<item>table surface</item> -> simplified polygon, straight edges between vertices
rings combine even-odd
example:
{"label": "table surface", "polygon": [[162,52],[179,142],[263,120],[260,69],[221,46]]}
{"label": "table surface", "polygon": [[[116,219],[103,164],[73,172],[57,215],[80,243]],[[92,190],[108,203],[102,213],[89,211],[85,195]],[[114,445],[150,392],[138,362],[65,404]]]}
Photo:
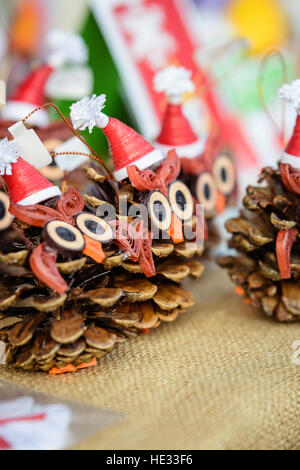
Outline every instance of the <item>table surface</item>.
{"label": "table surface", "polygon": [[2,365],[0,369],[0,379],[8,380],[30,388],[95,406],[124,412],[127,416],[122,422],[81,443],[79,449],[300,449],[300,366],[292,363],[292,343],[300,338],[300,324],[280,324],[268,319],[244,303],[243,299],[234,294],[234,288],[224,271],[209,268],[198,281],[188,281],[197,299],[196,306],[180,316],[174,323],[163,325],[149,334],[140,336],[120,345],[102,360],[99,366],[69,374],[54,377],[46,374],[16,371]]}

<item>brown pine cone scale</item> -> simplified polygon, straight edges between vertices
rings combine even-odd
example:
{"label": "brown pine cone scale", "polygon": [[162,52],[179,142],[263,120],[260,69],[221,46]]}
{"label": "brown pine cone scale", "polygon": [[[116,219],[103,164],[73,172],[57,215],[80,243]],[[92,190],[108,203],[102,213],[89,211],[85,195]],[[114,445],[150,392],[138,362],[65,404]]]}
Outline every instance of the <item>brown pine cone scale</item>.
{"label": "brown pine cone scale", "polygon": [[263,311],[267,316],[272,317],[282,322],[300,321],[300,240],[298,235],[292,247],[290,264],[291,272],[291,279],[282,279],[278,264],[276,252],[276,241],[278,233],[283,230],[288,230],[298,226],[300,221],[300,197],[296,194],[289,191],[282,182],[280,170],[267,167],[262,170],[259,180],[265,186],[248,186],[246,195],[242,201],[245,209],[241,210],[239,217],[228,220],[226,224],[227,231],[231,233],[231,238],[228,245],[237,250],[238,256],[226,256],[218,259],[218,264],[226,269],[232,281],[236,284],[238,293],[245,296],[248,302],[254,307]]}

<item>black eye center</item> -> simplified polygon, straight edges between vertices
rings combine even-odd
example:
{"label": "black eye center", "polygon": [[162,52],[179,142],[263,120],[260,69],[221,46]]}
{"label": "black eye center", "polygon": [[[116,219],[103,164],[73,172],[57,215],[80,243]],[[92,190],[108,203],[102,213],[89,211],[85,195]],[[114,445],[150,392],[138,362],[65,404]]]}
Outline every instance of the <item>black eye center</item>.
{"label": "black eye center", "polygon": [[221,169],[221,176],[222,182],[226,183],[227,179],[227,172],[225,168],[223,166]]}
{"label": "black eye center", "polygon": [[208,183],[205,183],[204,188],[204,193],[205,199],[209,200],[211,196],[211,191],[210,187]]}
{"label": "black eye center", "polygon": [[186,204],[186,200],[185,196],[182,191],[178,190],[176,193],[176,203],[180,208],[183,212],[184,211]]}
{"label": "black eye center", "polygon": [[0,203],[0,220],[1,220],[5,217],[6,211],[4,204],[1,200]]}
{"label": "black eye center", "polygon": [[161,201],[157,200],[153,202],[153,208],[155,216],[160,222],[164,221],[166,217],[166,211],[164,206]]}
{"label": "black eye center", "polygon": [[84,222],[86,229],[92,232],[92,233],[101,235],[104,233],[104,229],[100,224],[93,220],[89,219],[88,219]]}
{"label": "black eye center", "polygon": [[76,238],[73,232],[69,229],[65,227],[57,227],[56,230],[57,235],[62,239],[69,242],[72,242],[76,240]]}

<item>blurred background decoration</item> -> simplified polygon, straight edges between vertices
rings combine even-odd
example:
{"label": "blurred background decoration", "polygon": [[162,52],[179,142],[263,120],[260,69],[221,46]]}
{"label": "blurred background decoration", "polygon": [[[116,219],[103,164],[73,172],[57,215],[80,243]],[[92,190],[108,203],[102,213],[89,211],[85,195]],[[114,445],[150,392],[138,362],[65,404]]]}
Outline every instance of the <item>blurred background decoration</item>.
{"label": "blurred background decoration", "polygon": [[[0,78],[7,82],[7,100],[33,68],[46,57],[45,35],[54,28],[81,33],[89,49],[89,63],[81,67],[80,77],[84,76],[85,86],[74,88],[74,75],[62,74],[45,87],[50,99],[55,101],[67,116],[70,103],[86,92],[105,93],[109,96],[107,113],[125,121],[139,130],[149,139],[155,139],[160,125],[165,102],[163,97],[156,94],[152,88],[152,76],[161,68],[170,64],[181,64],[192,70],[196,86],[196,94],[187,97],[184,109],[195,130],[204,139],[209,136],[213,125],[220,125],[222,137],[233,152],[237,163],[241,193],[246,184],[255,180],[258,167],[271,164],[278,158],[283,142],[288,136],[295,117],[292,110],[283,110],[277,99],[277,90],[284,80],[289,81],[297,77],[299,70],[299,30],[297,26],[300,15],[299,0],[47,0],[0,0]],[[85,134],[89,142],[98,152],[107,155],[107,144],[99,132],[91,136]],[[280,51],[280,56],[275,55],[263,62],[264,54],[273,49]],[[60,117],[51,111],[52,120]]]}

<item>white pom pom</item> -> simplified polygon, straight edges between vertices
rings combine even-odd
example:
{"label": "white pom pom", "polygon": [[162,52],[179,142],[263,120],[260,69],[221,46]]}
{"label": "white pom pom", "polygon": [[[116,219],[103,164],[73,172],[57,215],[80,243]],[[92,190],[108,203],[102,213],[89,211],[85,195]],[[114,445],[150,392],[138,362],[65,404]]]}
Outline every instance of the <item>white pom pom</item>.
{"label": "white pom pom", "polygon": [[11,163],[15,163],[18,159],[20,156],[17,145],[15,140],[8,140],[7,138],[3,138],[5,139],[0,140],[0,175],[10,175],[12,174],[12,170]]}
{"label": "white pom pom", "polygon": [[90,97],[84,97],[79,101],[71,105],[70,110],[71,110],[70,115],[73,125],[75,129],[84,130],[88,127],[90,134],[95,126],[100,128],[104,128],[108,123],[108,118],[102,111],[105,105],[106,95],[102,94],[99,96],[93,95]]}
{"label": "white pom pom", "polygon": [[300,79],[297,79],[290,84],[286,84],[284,85],[279,89],[278,94],[279,99],[285,100],[288,102],[292,103],[292,104],[297,111],[300,111]]}
{"label": "white pom pom", "polygon": [[78,35],[74,33],[65,31],[57,30],[53,30],[48,33],[46,40],[46,43],[49,50],[50,54],[48,62],[54,66],[58,66],[62,65],[66,63],[77,64],[82,64],[87,62],[88,58],[88,49],[85,43],[82,38]]}
{"label": "white pom pom", "polygon": [[195,88],[193,81],[191,79],[191,71],[190,71],[183,67],[169,66],[156,74],[154,78],[154,89],[158,92],[164,92],[170,97],[176,97],[181,98],[183,94],[189,92],[193,92]]}

